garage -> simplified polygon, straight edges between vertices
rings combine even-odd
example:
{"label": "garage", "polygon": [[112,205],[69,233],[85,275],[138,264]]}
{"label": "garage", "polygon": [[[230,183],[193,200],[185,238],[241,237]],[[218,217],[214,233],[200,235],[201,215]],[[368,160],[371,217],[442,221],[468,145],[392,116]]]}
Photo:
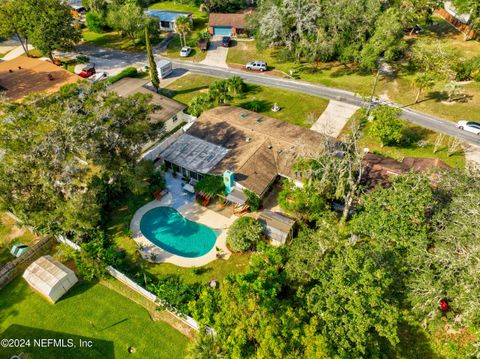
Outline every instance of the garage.
{"label": "garage", "polygon": [[214,26],[213,29],[213,35],[224,36],[231,36],[232,32],[232,27],[220,26]]}
{"label": "garage", "polygon": [[224,14],[226,13],[209,13],[209,32],[211,35],[224,36],[235,36],[239,34],[246,34],[246,17],[251,13]]}

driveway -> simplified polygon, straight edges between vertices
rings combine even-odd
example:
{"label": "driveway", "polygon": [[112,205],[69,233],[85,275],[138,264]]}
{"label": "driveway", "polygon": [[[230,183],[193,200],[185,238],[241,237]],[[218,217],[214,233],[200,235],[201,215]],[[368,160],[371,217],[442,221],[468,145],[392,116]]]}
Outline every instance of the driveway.
{"label": "driveway", "polygon": [[347,123],[348,121],[359,108],[358,106],[353,105],[337,101],[331,100],[325,110],[321,115],[317,121],[312,125],[311,130],[330,136],[335,137],[339,136],[343,128]]}
{"label": "driveway", "polygon": [[206,54],[206,58],[199,63],[206,65],[223,68],[228,68],[226,61],[228,52],[228,48],[221,45],[222,37],[220,36],[214,36],[211,40],[208,50]]}

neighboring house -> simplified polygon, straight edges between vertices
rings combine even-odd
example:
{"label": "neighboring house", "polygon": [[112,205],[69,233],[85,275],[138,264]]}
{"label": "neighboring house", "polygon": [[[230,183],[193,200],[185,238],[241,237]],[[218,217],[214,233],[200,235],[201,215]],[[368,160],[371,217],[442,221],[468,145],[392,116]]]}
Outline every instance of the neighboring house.
{"label": "neighboring house", "polygon": [[292,238],[295,224],[294,220],[280,213],[264,209],[261,212],[258,219],[261,224],[268,239],[270,239],[272,245],[279,246],[284,244]]}
{"label": "neighboring house", "polygon": [[263,197],[278,177],[289,178],[301,186],[302,180],[291,168],[298,157],[313,156],[319,153],[326,140],[325,136],[313,131],[286,122],[263,116],[257,113],[233,106],[220,106],[205,112],[197,119],[185,133],[169,146],[159,153],[159,158],[164,161],[166,167],[187,177],[199,180],[206,174],[223,175],[226,171],[233,174],[231,189],[227,199],[234,203],[242,205],[246,202],[243,193],[243,189],[247,189]]}
{"label": "neighboring house", "polygon": [[183,17],[188,17],[191,22],[193,23],[192,13],[188,12],[183,12],[164,10],[149,10],[145,13],[150,16],[157,17],[159,20],[160,30],[167,31],[171,32],[176,31],[175,23],[178,18]]}
{"label": "neighboring house", "polygon": [[396,176],[410,172],[427,172],[436,168],[442,168],[446,169],[451,168],[444,162],[435,158],[421,158],[409,157],[405,158],[401,161],[396,160],[371,153],[367,153],[363,158],[363,162],[366,168],[365,172],[364,181],[368,188],[371,189],[378,185],[385,187],[389,187],[392,176]]}
{"label": "neighboring house", "polygon": [[247,12],[245,13],[228,14],[224,13],[210,13],[209,18],[209,31],[211,35],[228,36],[235,36],[239,34],[247,33],[246,17],[251,13]]}
{"label": "neighboring house", "polygon": [[48,61],[31,58],[25,56],[21,56],[11,60],[0,63],[0,92],[5,94],[8,99],[15,101],[19,101],[32,92],[42,92],[48,94],[58,91],[61,86],[81,80],[81,78],[61,67],[55,65]]}
{"label": "neighboring house", "polygon": [[159,94],[145,86],[150,82],[144,79],[130,78],[127,77],[109,86],[107,91],[115,92],[122,97],[126,97],[137,93],[152,94],[152,103],[155,105],[160,106],[160,109],[151,114],[150,118],[153,123],[162,123],[164,127],[164,132],[169,132],[186,120],[184,111],[187,107],[181,103]]}
{"label": "neighboring house", "polygon": [[471,19],[471,14],[459,14],[452,1],[446,1],[444,4],[444,8],[435,10],[434,13],[438,15],[444,19],[448,22],[464,35],[465,40],[473,39],[477,38],[478,34],[469,24]]}

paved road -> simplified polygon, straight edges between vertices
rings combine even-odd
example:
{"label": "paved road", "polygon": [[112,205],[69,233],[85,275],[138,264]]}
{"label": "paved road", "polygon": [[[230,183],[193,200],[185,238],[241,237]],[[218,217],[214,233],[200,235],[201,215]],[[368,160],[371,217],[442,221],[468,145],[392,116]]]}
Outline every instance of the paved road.
{"label": "paved road", "polygon": [[[351,105],[362,106],[367,106],[362,98],[351,92],[326,86],[261,74],[232,69],[227,69],[179,60],[171,60],[175,68],[187,70],[194,73],[220,78],[225,78],[237,75],[241,77],[246,81],[254,84],[274,87],[343,102]],[[466,142],[471,144],[480,145],[480,137],[457,129],[454,123],[404,107],[391,103],[388,104],[399,107],[402,111],[401,117],[408,121],[444,134],[457,137]],[[79,47],[79,51],[90,56],[103,57],[107,59],[133,63],[146,62],[146,55],[142,53],[135,54],[108,49],[101,49],[90,46],[82,46]]]}

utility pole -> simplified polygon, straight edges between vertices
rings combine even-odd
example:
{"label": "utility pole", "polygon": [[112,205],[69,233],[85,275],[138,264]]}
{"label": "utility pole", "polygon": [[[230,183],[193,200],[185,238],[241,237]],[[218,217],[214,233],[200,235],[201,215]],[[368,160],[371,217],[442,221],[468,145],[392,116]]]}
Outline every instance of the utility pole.
{"label": "utility pole", "polygon": [[373,105],[373,100],[380,73],[380,69],[378,69],[377,72],[374,82],[370,98],[369,103],[369,105],[367,111],[367,116],[369,115]]}

